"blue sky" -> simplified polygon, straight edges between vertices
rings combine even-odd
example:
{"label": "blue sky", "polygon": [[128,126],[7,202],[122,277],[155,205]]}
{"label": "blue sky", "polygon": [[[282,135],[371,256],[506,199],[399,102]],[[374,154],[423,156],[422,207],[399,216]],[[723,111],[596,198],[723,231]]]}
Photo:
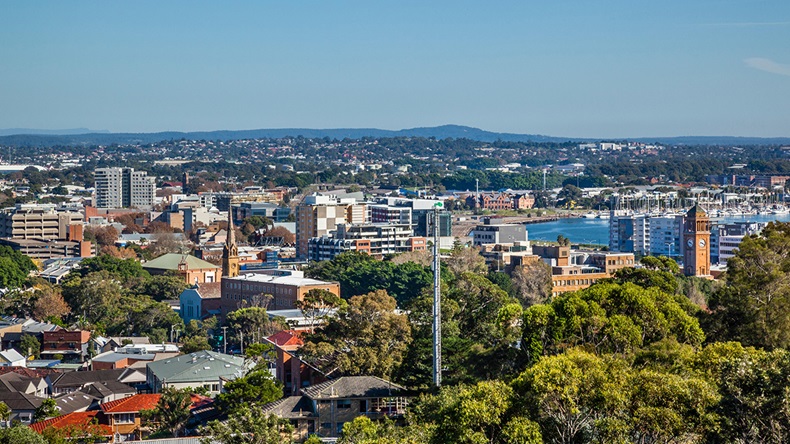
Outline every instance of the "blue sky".
{"label": "blue sky", "polygon": [[495,131],[588,137],[621,137],[699,135],[790,136],[790,3],[786,0],[735,0],[375,1],[137,1],[132,2],[82,1],[0,2],[0,128],[62,129],[79,127],[135,132],[296,127],[324,128],[365,127],[396,129],[453,123]]}

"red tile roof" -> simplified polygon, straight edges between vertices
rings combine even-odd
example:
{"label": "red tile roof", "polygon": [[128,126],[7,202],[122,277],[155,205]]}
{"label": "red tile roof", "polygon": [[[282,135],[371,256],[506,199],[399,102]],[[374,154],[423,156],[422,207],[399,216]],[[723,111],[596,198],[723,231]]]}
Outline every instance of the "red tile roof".
{"label": "red tile roof", "polygon": [[268,337],[269,340],[278,346],[300,346],[304,345],[304,343],[300,336],[299,332],[292,330],[284,330]]}
{"label": "red tile roof", "polygon": [[100,405],[101,410],[106,413],[136,413],[142,410],[149,410],[154,408],[157,404],[161,396],[160,394],[139,394],[106,403]]}
{"label": "red tile roof", "polygon": [[42,433],[47,428],[52,427],[56,429],[72,428],[75,430],[85,430],[90,426],[99,428],[90,430],[93,432],[100,430],[104,436],[112,436],[113,432],[110,426],[103,424],[90,424],[94,419],[98,420],[97,415],[101,412],[97,411],[87,411],[85,412],[75,412],[66,414],[30,425],[30,428],[38,433]]}

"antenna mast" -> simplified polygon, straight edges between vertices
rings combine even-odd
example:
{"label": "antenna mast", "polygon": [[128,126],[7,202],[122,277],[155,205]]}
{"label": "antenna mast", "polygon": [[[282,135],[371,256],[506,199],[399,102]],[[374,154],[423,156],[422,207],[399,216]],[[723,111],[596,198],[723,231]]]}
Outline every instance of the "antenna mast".
{"label": "antenna mast", "polygon": [[438,202],[434,204],[433,219],[433,236],[434,240],[433,253],[434,289],[433,314],[433,383],[438,389],[441,385],[441,307],[440,300],[441,296],[440,289],[441,284],[440,275],[440,248],[439,211],[443,206],[443,202]]}

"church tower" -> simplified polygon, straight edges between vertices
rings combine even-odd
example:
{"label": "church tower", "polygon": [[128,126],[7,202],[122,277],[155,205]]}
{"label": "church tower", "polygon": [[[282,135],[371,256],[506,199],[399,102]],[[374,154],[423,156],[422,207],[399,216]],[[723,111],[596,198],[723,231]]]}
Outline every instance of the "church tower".
{"label": "church tower", "polygon": [[686,276],[710,276],[710,219],[703,209],[696,204],[686,214],[684,219],[683,234],[684,262],[684,267],[683,271]]}
{"label": "church tower", "polygon": [[233,222],[232,206],[230,206],[228,214],[227,237],[223,250],[222,261],[222,273],[223,277],[235,277],[239,275],[239,262],[238,249],[235,236],[235,228]]}

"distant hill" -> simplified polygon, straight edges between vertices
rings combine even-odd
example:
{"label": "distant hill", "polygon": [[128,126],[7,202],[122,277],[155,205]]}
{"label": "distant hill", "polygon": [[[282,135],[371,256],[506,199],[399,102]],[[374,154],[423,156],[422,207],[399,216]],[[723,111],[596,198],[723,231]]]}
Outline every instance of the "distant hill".
{"label": "distant hill", "polygon": [[86,128],[80,128],[57,130],[36,129],[22,128],[10,128],[8,129],[0,129],[0,136],[19,135],[77,135],[97,133],[106,134],[110,132],[106,130],[93,130]]}
{"label": "distant hill", "polygon": [[[588,139],[528,134],[498,133],[471,127],[455,125],[405,129],[396,131],[371,128],[343,129],[313,129],[297,128],[242,130],[228,130],[197,132],[121,133],[96,132],[82,133],[83,129],[54,131],[38,130],[0,130],[0,145],[24,147],[29,146],[54,146],[127,144],[138,143],[144,144],[168,140],[188,139],[193,140],[219,140],[223,141],[245,139],[294,137],[342,139],[346,138],[357,139],[365,137],[433,137],[437,139],[462,138],[486,142],[502,141],[517,142],[579,142],[605,139]],[[685,137],[662,137],[627,139],[629,140],[662,143],[676,145],[680,144],[697,145],[703,144],[718,145],[763,145],[790,144],[790,138],[719,137],[687,136]],[[8,131],[16,131],[16,134],[8,135]],[[626,140],[621,138],[612,138],[607,140]],[[26,134],[17,131],[31,131]]]}

